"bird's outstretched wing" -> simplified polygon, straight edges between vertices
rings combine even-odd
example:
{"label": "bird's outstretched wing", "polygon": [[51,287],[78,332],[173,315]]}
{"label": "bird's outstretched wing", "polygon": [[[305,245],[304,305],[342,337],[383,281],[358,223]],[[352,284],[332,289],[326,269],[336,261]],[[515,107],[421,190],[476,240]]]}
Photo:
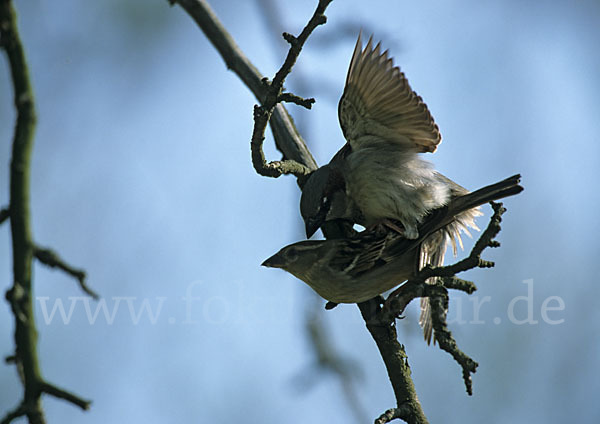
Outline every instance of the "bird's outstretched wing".
{"label": "bird's outstretched wing", "polygon": [[369,143],[369,141],[382,140],[398,144],[398,148],[420,152],[434,152],[441,141],[441,135],[425,103],[411,88],[405,76],[398,67],[394,66],[392,58],[388,58],[387,50],[380,53],[380,42],[373,48],[372,36],[363,51],[360,33],[348,71],[345,89],[338,106],[339,121],[345,137],[354,150]]}

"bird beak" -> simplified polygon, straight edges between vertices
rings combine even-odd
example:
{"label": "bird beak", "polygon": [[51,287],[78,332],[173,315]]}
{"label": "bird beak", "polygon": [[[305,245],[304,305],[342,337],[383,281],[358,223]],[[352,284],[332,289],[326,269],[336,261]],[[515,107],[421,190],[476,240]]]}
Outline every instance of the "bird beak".
{"label": "bird beak", "polygon": [[279,253],[277,253],[264,261],[261,265],[262,266],[274,268],[283,268],[285,264],[285,262],[282,257]]}
{"label": "bird beak", "polygon": [[319,228],[321,223],[314,219],[310,218],[306,220],[305,225],[306,234],[307,238],[310,238]]}

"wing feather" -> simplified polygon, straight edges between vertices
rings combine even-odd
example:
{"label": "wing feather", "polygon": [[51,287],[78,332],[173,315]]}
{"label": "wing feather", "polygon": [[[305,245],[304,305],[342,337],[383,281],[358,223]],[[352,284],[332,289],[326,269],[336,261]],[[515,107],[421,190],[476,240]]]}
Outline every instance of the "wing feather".
{"label": "wing feather", "polygon": [[345,137],[353,149],[357,149],[375,139],[383,139],[397,144],[399,148],[421,152],[434,152],[441,141],[441,135],[425,103],[411,88],[404,74],[393,63],[393,59],[388,57],[388,51],[381,52],[380,42],[374,48],[371,36],[363,50],[361,36],[359,35],[349,68],[344,92],[338,106],[339,119]]}

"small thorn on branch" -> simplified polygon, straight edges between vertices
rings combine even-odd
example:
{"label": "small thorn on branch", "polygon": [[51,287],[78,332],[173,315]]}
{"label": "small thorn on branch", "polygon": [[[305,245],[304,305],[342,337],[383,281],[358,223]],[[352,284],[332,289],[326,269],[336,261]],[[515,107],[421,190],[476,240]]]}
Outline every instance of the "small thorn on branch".
{"label": "small thorn on branch", "polygon": [[78,282],[81,289],[87,294],[96,300],[99,299],[99,295],[87,286],[85,279],[86,279],[86,272],[80,269],[77,269],[66,263],[63,259],[59,257],[57,253],[50,249],[34,246],[34,256],[42,263],[52,268],[58,268],[75,278]]}
{"label": "small thorn on branch", "polygon": [[287,42],[292,46],[293,46],[297,45],[298,41],[297,37],[296,37],[291,34],[287,32],[283,32],[282,35],[282,36],[286,42]]}
{"label": "small thorn on branch", "polygon": [[6,220],[8,219],[10,215],[9,209],[7,206],[6,208],[2,208],[0,211],[0,224],[1,224]]}

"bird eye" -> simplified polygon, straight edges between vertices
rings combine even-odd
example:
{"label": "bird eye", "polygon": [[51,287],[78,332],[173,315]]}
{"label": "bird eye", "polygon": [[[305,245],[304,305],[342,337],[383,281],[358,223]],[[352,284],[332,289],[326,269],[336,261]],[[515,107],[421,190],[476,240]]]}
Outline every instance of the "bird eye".
{"label": "bird eye", "polygon": [[296,260],[298,256],[298,252],[296,248],[292,247],[287,251],[287,255],[286,255],[289,260],[290,261],[294,261]]}

